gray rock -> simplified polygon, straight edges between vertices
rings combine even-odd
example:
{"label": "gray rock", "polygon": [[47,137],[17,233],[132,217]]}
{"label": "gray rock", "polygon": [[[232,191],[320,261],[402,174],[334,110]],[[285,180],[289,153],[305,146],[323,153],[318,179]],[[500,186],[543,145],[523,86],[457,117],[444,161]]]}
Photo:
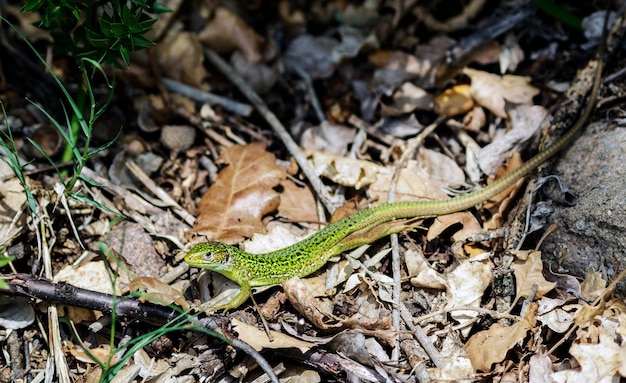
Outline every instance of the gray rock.
{"label": "gray rock", "polygon": [[[615,272],[621,272],[626,266],[626,128],[596,124],[587,127],[587,133],[580,137],[560,156],[552,173],[560,176],[567,186],[573,190],[577,196],[577,202],[571,207],[554,204],[554,210],[548,221],[559,226],[558,230],[547,238],[542,247],[544,259],[548,261],[553,271],[562,271],[583,278],[589,268],[606,271],[609,277],[613,277]],[[621,285],[619,290],[623,296],[626,290]]]}

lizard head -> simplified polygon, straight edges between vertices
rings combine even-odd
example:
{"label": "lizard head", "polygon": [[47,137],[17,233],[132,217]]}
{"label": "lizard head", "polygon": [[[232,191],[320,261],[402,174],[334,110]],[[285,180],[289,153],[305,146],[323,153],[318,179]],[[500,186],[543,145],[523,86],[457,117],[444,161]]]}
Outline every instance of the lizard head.
{"label": "lizard head", "polygon": [[236,247],[218,242],[205,242],[194,245],[185,256],[184,261],[191,265],[193,267],[204,268],[221,273],[225,275],[233,268],[231,261],[236,254],[242,252]]}

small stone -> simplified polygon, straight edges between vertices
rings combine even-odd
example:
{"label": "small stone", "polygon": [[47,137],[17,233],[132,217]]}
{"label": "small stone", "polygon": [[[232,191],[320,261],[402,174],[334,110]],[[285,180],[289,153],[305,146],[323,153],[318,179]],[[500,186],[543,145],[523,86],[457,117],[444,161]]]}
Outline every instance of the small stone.
{"label": "small stone", "polygon": [[175,152],[181,152],[190,148],[193,144],[195,139],[196,133],[195,129],[193,127],[185,126],[175,126],[169,125],[162,128],[160,142],[167,148]]}

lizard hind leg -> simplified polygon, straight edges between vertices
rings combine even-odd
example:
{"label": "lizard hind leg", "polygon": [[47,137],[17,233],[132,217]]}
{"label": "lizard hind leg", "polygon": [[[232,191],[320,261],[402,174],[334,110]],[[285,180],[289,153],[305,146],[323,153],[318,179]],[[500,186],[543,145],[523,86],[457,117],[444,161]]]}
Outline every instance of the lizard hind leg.
{"label": "lizard hind leg", "polygon": [[401,219],[363,228],[351,234],[342,240],[331,249],[333,253],[339,254],[363,245],[370,244],[375,241],[384,237],[407,230],[413,231],[417,229],[425,229],[421,225],[423,217],[417,218]]}

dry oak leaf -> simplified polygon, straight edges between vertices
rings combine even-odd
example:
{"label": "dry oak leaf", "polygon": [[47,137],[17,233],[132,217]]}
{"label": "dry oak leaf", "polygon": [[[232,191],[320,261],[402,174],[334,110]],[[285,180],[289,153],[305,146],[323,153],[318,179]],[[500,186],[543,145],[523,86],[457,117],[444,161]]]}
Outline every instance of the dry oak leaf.
{"label": "dry oak leaf", "polygon": [[276,165],[274,155],[266,151],[264,143],[253,143],[245,146],[236,145],[227,149],[221,154],[216,163],[229,165],[220,172],[214,184],[209,188],[200,201],[198,218],[191,232],[195,234],[206,236],[208,240],[232,243],[237,243],[257,232],[265,232],[265,226],[261,220],[263,216],[275,210],[279,206],[280,196],[274,189],[286,176],[286,170]]}
{"label": "dry oak leaf", "polygon": [[506,356],[509,350],[526,337],[529,330],[532,329],[532,326],[525,318],[506,328],[497,322],[487,330],[476,333],[470,338],[464,347],[467,352],[473,366],[475,370],[485,372],[490,371],[492,364],[502,362]]}
{"label": "dry oak leaf", "polygon": [[626,371],[624,371],[624,347],[617,343],[615,334],[610,334],[603,330],[599,335],[599,339],[597,343],[583,343],[578,340],[572,344],[569,352],[576,360],[580,366],[579,368],[559,371],[552,374],[549,377],[552,382],[564,383],[581,382],[590,382],[607,383],[620,381],[619,376],[624,376]]}
{"label": "dry oak leaf", "polygon": [[505,100],[517,104],[532,104],[532,98],[539,93],[539,90],[529,84],[530,78],[526,77],[511,75],[498,76],[490,73],[469,68],[465,68],[462,72],[471,78],[471,85],[470,92],[475,101],[491,111],[496,115],[503,118],[508,117],[505,108]]}
{"label": "dry oak leaf", "polygon": [[[535,294],[535,298],[540,298],[556,287],[556,282],[548,282],[543,275],[543,264],[541,258],[541,251],[511,251],[517,257],[511,267],[513,269],[516,280],[516,300],[523,296],[528,297],[531,292],[533,285],[537,285],[537,290]],[[527,258],[520,260],[520,253]]]}

